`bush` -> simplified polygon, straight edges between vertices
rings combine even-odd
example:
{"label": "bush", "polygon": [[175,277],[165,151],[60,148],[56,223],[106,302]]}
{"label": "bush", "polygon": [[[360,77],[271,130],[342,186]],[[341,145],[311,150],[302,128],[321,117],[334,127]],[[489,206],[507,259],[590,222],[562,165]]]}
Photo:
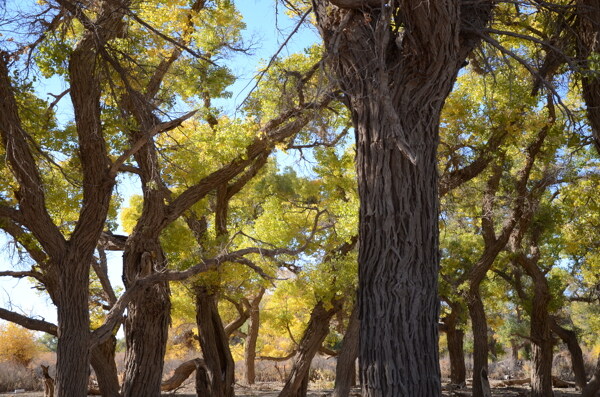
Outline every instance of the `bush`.
{"label": "bush", "polygon": [[0,362],[0,393],[5,392],[10,392],[16,389],[35,390],[41,390],[41,386],[40,377],[35,375],[34,371],[14,362]]}
{"label": "bush", "polygon": [[41,349],[36,340],[33,332],[12,323],[8,323],[0,326],[0,346],[3,346],[0,350],[0,362],[13,362],[21,365],[27,367],[32,360],[38,355]]}

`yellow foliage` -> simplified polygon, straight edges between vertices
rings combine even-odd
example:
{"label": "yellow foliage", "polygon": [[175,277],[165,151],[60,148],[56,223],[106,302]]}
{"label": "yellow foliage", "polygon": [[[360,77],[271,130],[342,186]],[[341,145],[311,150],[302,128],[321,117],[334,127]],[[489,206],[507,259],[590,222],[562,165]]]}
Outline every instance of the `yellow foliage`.
{"label": "yellow foliage", "polygon": [[35,358],[40,351],[40,347],[35,339],[34,333],[24,328],[12,323],[8,323],[0,326],[0,362],[14,362],[26,366]]}

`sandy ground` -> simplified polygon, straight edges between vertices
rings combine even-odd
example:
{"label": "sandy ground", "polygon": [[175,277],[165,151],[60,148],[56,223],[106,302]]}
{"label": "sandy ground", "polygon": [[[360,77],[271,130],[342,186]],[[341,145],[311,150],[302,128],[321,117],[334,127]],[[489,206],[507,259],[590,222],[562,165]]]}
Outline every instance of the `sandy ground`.
{"label": "sandy ground", "polygon": [[[280,389],[280,385],[262,384],[251,388],[247,387],[236,387],[236,397],[277,397]],[[529,395],[529,389],[524,387],[508,387],[504,388],[496,388],[492,389],[493,397],[524,397]],[[162,394],[164,396],[195,397],[194,389],[191,383],[173,393]],[[555,389],[555,397],[576,397],[582,395],[574,389]],[[470,387],[452,391],[445,390],[442,394],[446,397],[458,396],[471,396]],[[43,397],[43,392],[28,392],[24,393],[0,393],[1,396],[38,397]],[[307,397],[327,397],[332,391],[325,389],[323,390],[310,390]],[[360,389],[355,389],[351,392],[350,397],[361,397]]]}

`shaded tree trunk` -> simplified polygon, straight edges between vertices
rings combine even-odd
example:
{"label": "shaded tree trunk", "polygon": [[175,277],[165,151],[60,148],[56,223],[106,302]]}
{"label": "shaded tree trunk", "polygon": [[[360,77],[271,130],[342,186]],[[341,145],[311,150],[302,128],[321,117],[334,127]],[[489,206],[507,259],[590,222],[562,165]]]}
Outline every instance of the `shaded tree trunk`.
{"label": "shaded tree trunk", "polygon": [[487,329],[487,320],[482,300],[480,294],[478,285],[477,288],[470,291],[467,299],[470,318],[471,318],[473,338],[473,397],[484,397],[484,386],[480,380],[479,374],[488,372],[488,352]]}
{"label": "shaded tree trunk", "polygon": [[552,336],[549,323],[548,306],[550,297],[548,289],[538,285],[536,280],[536,282],[531,319],[531,330],[530,334],[532,342],[532,356],[533,366],[531,374],[531,397],[545,397],[553,395],[552,386],[552,371],[553,345]]}
{"label": "shaded tree trunk", "polygon": [[223,326],[221,318],[218,312],[217,305],[216,296],[204,286],[197,286],[195,289],[196,319],[199,333],[199,338],[207,373],[198,375],[198,376],[207,378],[209,382],[207,386],[210,390],[210,397],[230,397],[234,396],[234,375],[235,365],[229,347],[229,342]]}
{"label": "shaded tree trunk", "polygon": [[464,331],[458,327],[462,309],[459,303],[454,303],[450,305],[451,311],[449,315],[442,319],[447,339],[447,344],[451,369],[450,379],[453,384],[463,384],[466,380],[466,371],[464,345]]}
{"label": "shaded tree trunk", "polygon": [[180,386],[184,381],[188,379],[193,372],[197,370],[198,367],[204,367],[205,365],[203,359],[197,358],[185,362],[178,366],[171,377],[161,383],[161,390],[166,392],[174,390]]}
{"label": "shaded tree trunk", "polygon": [[329,324],[331,319],[341,308],[341,302],[337,300],[333,300],[331,304],[331,308],[327,309],[322,301],[319,301],[312,311],[310,319],[294,358],[293,366],[288,376],[285,384],[278,397],[306,397],[307,389],[309,378],[309,372],[312,360],[329,332]]}
{"label": "shaded tree trunk", "polygon": [[587,380],[583,355],[581,348],[578,341],[576,333],[573,331],[563,327],[557,323],[556,319],[551,318],[550,325],[553,332],[566,344],[570,354],[572,367],[574,373],[576,386],[581,390],[585,388]]}
{"label": "shaded tree trunk", "polygon": [[260,311],[259,306],[265,291],[265,288],[261,288],[258,295],[254,298],[250,304],[250,314],[247,335],[245,344],[244,357],[246,367],[245,378],[247,384],[251,385],[255,383],[255,372],[256,346],[260,324]]}
{"label": "shaded tree trunk", "polygon": [[112,336],[101,344],[92,349],[90,362],[95,372],[100,392],[103,397],[120,397],[120,387],[115,359],[116,337]]}
{"label": "shaded tree trunk", "polygon": [[595,397],[600,390],[600,354],[599,354],[594,372],[591,379],[583,390],[582,397]]}
{"label": "shaded tree trunk", "polygon": [[351,388],[355,380],[355,363],[358,355],[359,343],[359,335],[360,325],[358,317],[358,307],[356,304],[352,311],[344,337],[342,343],[341,350],[337,358],[336,370],[335,385],[332,397],[348,397]]}
{"label": "shaded tree trunk", "polygon": [[439,300],[437,294],[437,279],[439,267],[438,242],[438,202],[436,152],[439,136],[438,126],[442,106],[466,57],[478,40],[461,33],[461,14],[473,27],[488,21],[491,2],[477,3],[478,10],[461,7],[458,1],[430,2],[426,8],[415,2],[401,1],[381,8],[381,1],[338,1],[314,0],[313,4],[330,63],[348,99],[356,135],[356,160],[361,207],[359,218],[359,295],[361,381],[364,397],[381,396],[435,397],[441,394],[440,372],[438,357],[438,330]]}

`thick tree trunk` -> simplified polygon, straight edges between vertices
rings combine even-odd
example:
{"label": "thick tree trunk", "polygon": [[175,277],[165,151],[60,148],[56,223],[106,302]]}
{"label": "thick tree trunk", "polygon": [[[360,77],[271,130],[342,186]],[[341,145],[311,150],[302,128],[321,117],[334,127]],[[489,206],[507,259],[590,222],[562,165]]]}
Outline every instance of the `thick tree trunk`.
{"label": "thick tree trunk", "polygon": [[359,295],[361,334],[361,381],[367,396],[438,396],[441,389],[437,346],[439,306],[437,291],[438,256],[436,147],[438,117],[421,108],[412,116],[404,114],[402,130],[415,132],[418,137],[410,146],[422,148],[419,152],[418,163],[414,165],[398,149],[389,126],[398,122],[374,110],[381,105],[366,95],[356,99],[353,109],[361,109],[354,114],[357,130],[357,162],[360,198]]}
{"label": "thick tree trunk", "polygon": [[582,351],[578,341],[576,333],[559,325],[555,319],[551,318],[550,323],[552,331],[566,344],[570,354],[572,367],[574,373],[576,386],[581,390],[585,388],[587,381],[584,360]]}
{"label": "thick tree trunk", "polygon": [[221,318],[218,312],[217,305],[216,296],[205,287],[198,285],[195,289],[196,318],[199,334],[200,345],[202,350],[209,382],[210,394],[211,397],[230,397],[234,396],[235,366],[229,347],[229,342],[223,326]]}
{"label": "thick tree trunk", "polygon": [[437,281],[439,266],[438,241],[438,202],[436,152],[439,136],[439,117],[444,102],[466,57],[478,40],[460,32],[461,17],[474,27],[487,22],[492,3],[487,1],[463,6],[459,1],[428,2],[426,8],[420,2],[404,1],[387,3],[386,7],[365,7],[364,1],[334,1],[314,0],[313,4],[332,68],[349,100],[356,136],[356,161],[360,200],[359,231],[359,314],[361,327],[360,350],[361,379],[364,397],[440,396],[441,388],[438,354],[438,330],[439,300],[437,294]]}
{"label": "thick tree trunk", "polygon": [[88,290],[89,266],[82,265],[73,269],[61,268],[63,271],[59,278],[60,284],[57,295],[58,333],[57,360],[55,382],[58,397],[78,397],[87,395],[89,371],[90,352],[89,345],[89,331]]}
{"label": "thick tree trunk", "polygon": [[103,397],[120,397],[120,387],[115,359],[116,338],[112,336],[101,344],[93,348],[91,354],[91,364],[94,370],[98,384],[99,389]]}
{"label": "thick tree trunk", "polygon": [[313,309],[310,319],[294,358],[293,366],[289,374],[285,384],[278,397],[305,397],[307,392],[309,372],[312,360],[329,332],[329,324],[331,319],[341,308],[341,302],[334,300],[331,305],[331,308],[327,309],[322,301],[319,301]]}
{"label": "thick tree trunk", "polygon": [[332,397],[348,397],[351,388],[355,380],[355,363],[358,355],[359,343],[359,335],[360,325],[358,317],[358,308],[356,304],[352,311],[342,343],[341,350],[337,358],[336,370],[335,385]]}
{"label": "thick tree trunk", "polygon": [[473,397],[484,397],[484,384],[482,384],[481,379],[478,375],[484,372],[487,374],[488,368],[488,355],[487,326],[487,321],[483,304],[478,287],[469,291],[467,302],[472,325],[473,341]]}
{"label": "thick tree trunk", "polygon": [[247,335],[245,344],[244,357],[246,369],[245,376],[246,383],[249,385],[255,384],[255,370],[256,348],[260,324],[260,310],[259,306],[265,291],[262,287],[259,293],[252,301],[250,305],[250,314]]}
{"label": "thick tree trunk", "polygon": [[[168,328],[170,321],[170,304],[168,283],[157,283],[143,292],[129,304],[125,327],[127,348],[125,360],[125,378],[123,383],[122,392],[124,397],[160,397],[160,391],[164,357],[168,335]],[[128,242],[124,253],[126,281],[126,286],[138,277],[143,277],[163,267],[166,262],[158,239],[140,239],[136,236],[132,236],[132,241]]]}

